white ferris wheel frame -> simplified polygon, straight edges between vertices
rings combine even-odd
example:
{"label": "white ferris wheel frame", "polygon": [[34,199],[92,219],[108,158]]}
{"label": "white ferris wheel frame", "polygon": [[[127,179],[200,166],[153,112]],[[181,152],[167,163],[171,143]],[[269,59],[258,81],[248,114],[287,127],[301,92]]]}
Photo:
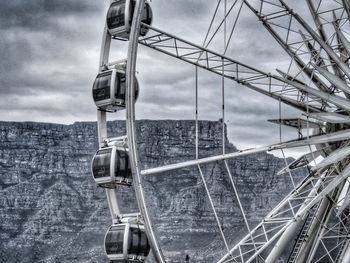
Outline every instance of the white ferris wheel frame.
{"label": "white ferris wheel frame", "polygon": [[[137,149],[136,144],[135,117],[135,96],[134,98],[136,81],[134,77],[135,75],[138,41],[141,24],[141,14],[146,0],[136,0],[136,4],[133,18],[129,35],[129,43],[126,68],[126,113],[127,139],[129,152],[129,156],[133,179],[133,183],[135,190],[138,204],[148,239],[157,262],[161,263],[165,262],[164,258],[157,239],[154,233],[147,209],[144,192],[142,186],[142,182]],[[106,65],[112,65],[109,62],[109,55],[111,42],[112,38],[108,30],[107,25],[105,25],[100,56],[99,68],[99,72],[105,69]],[[107,112],[99,110],[97,112],[99,146],[103,147],[106,143],[115,140],[108,138],[107,133]],[[120,212],[115,189],[106,189],[107,198],[113,223],[119,222]]]}
{"label": "white ferris wheel frame", "polygon": [[[132,24],[130,30],[126,69],[126,124],[130,163],[132,169],[133,183],[135,190],[138,204],[147,235],[157,262],[161,263],[165,261],[158,239],[154,231],[147,208],[143,186],[142,176],[168,171],[190,166],[197,166],[203,180],[203,175],[201,171],[200,164],[223,160],[227,166],[226,160],[240,156],[274,150],[282,150],[288,148],[342,141],[350,139],[350,130],[345,130],[317,136],[307,136],[307,138],[284,142],[258,148],[241,151],[234,153],[225,153],[224,148],[222,155],[198,159],[198,150],[194,160],[141,171],[136,142],[135,111],[135,76],[138,46],[139,43],[190,63],[198,67],[203,68],[233,80],[251,89],[299,109],[307,108],[308,114],[321,114],[322,110],[316,106],[303,103],[286,96],[282,93],[271,92],[271,88],[281,86],[275,83],[285,82],[302,92],[312,95],[321,100],[327,101],[340,108],[350,111],[350,102],[335,95],[330,95],[325,92],[312,89],[304,86],[291,80],[287,74],[281,72],[282,77],[268,74],[245,65],[239,62],[184,40],[149,26],[148,28],[156,32],[159,42],[163,41],[162,37],[173,38],[175,44],[173,53],[159,49],[152,41],[152,37],[139,41],[139,33],[142,25],[141,14],[146,0],[136,0]],[[331,178],[322,191],[319,191],[320,185],[324,183],[325,173],[321,173],[318,177],[301,183],[300,189],[311,183],[312,187],[304,204],[296,208],[291,207],[294,216],[279,222],[279,232],[271,238],[267,238],[268,232],[264,231],[267,241],[263,244],[253,244],[259,246],[256,253],[247,261],[243,260],[242,248],[254,242],[253,233],[259,228],[264,228],[269,221],[276,222],[276,216],[286,204],[291,204],[291,200],[296,199],[296,193],[292,192],[266,217],[265,221],[252,230],[248,235],[225,255],[219,262],[230,262],[230,254],[238,250],[243,262],[252,262],[253,258],[259,256],[259,253],[278,239],[277,243],[265,262],[275,262],[283,249],[291,239],[293,233],[300,226],[300,222],[313,207],[321,201],[318,214],[326,210],[327,203],[323,201],[333,190],[341,185],[350,168],[346,167],[343,172]],[[304,21],[291,10],[280,0],[287,10],[286,15],[292,14],[321,45],[346,74],[350,76],[350,69],[339,60],[327,46],[322,46],[322,41]],[[111,65],[108,61],[111,39],[107,26],[105,26],[100,58],[99,73],[103,70],[106,65]],[[100,147],[104,146],[107,141],[114,141],[107,136],[107,123],[106,112],[98,110],[98,134]],[[201,54],[205,54],[206,58],[202,60],[203,64],[198,60],[193,62],[187,55],[179,56],[176,41],[184,43],[191,46],[192,50],[197,50]],[[120,212],[116,196],[115,189],[105,189],[113,221],[118,223]],[[253,82],[264,79],[268,84],[266,89],[261,88]],[[215,64],[215,60],[223,61],[221,65],[212,66],[209,64]],[[248,69],[251,75],[244,77],[244,69]],[[345,253],[343,259],[350,259],[350,248],[349,253]],[[234,66],[235,70],[226,70],[229,66]],[[297,63],[301,63],[296,55],[295,59]],[[291,52],[286,45],[287,52]]]}

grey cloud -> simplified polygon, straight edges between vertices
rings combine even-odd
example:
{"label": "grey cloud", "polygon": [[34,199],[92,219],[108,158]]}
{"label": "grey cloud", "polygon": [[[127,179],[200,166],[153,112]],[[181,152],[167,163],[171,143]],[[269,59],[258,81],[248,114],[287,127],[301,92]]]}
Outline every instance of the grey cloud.
{"label": "grey cloud", "polygon": [[[5,0],[0,3],[0,32],[3,36],[0,40],[0,94],[2,101],[0,108],[0,118],[4,120],[24,120],[62,122],[67,123],[79,120],[96,120],[95,106],[91,98],[91,85],[96,75],[99,51],[106,10],[108,1],[81,0],[77,1],[46,1],[42,0],[34,1]],[[138,65],[140,88],[140,97],[136,105],[138,118],[164,119],[194,119],[194,93],[195,89],[194,66],[143,47],[139,51]],[[230,138],[242,148],[251,144],[263,144],[278,137],[278,128],[265,120],[269,118],[276,118],[278,113],[278,105],[270,99],[257,94],[231,81],[226,81],[226,118],[228,125]],[[185,1],[171,0],[154,0],[152,4],[154,15],[154,26],[199,44],[202,44],[216,1],[198,0]],[[240,22],[227,55],[268,72],[289,62],[288,58],[253,14],[246,15]],[[200,118],[216,120],[221,117],[221,76],[199,70],[199,98]],[[125,58],[127,43],[113,42],[114,50],[111,55],[111,61]],[[222,40],[215,40],[211,48],[218,50],[222,49]],[[284,116],[296,114],[296,112],[284,107]],[[294,136],[294,131],[286,130],[286,136]]]}
{"label": "grey cloud", "polygon": [[[88,59],[94,58],[97,65],[99,51],[96,46],[100,43],[101,34],[100,29],[103,25],[103,21],[95,22],[98,18],[98,13],[96,13],[96,19],[86,19],[87,13],[77,13],[77,17],[70,19],[61,17],[59,11],[49,18],[57,21],[56,25],[44,31],[41,31],[34,27],[29,29],[19,28],[11,28],[0,30],[2,37],[0,40],[0,94],[30,94],[41,91],[45,94],[57,92],[57,91],[74,93],[79,91],[83,92],[87,86],[91,87],[96,71],[96,66],[91,64]],[[90,30],[84,34],[81,29],[81,25],[85,24]],[[72,12],[79,9],[72,8]],[[82,6],[81,11],[86,11]],[[89,5],[86,1],[85,5]],[[51,9],[55,7],[55,3]],[[25,5],[29,4],[27,1]]]}
{"label": "grey cloud", "polygon": [[0,105],[1,119],[9,121],[27,121],[50,122],[71,123],[80,120],[91,120],[91,116],[95,113],[96,108],[90,96],[73,96],[58,94],[50,95],[40,94],[33,94],[21,96],[18,93],[17,96],[2,96],[2,102]]}
{"label": "grey cloud", "polygon": [[[216,1],[196,0],[189,0],[185,2],[176,0],[169,0],[167,1],[157,1],[156,3],[152,3],[153,11],[154,9],[154,14],[158,14],[154,19],[164,19],[164,16],[168,18],[169,23],[175,23],[182,20],[190,18],[196,19],[197,18],[202,18],[201,21],[204,21],[206,27],[209,24],[208,17],[212,14],[217,3]],[[231,0],[227,3],[232,2]]]}
{"label": "grey cloud", "polygon": [[59,16],[71,14],[77,15],[87,13],[94,13],[98,10],[102,10],[103,6],[99,1],[86,1],[82,0],[74,1],[64,0],[58,1],[36,0],[32,1],[16,0],[2,0],[0,4],[0,28],[17,27],[23,27],[32,30],[33,28],[38,29],[46,29],[54,25],[51,18]]}

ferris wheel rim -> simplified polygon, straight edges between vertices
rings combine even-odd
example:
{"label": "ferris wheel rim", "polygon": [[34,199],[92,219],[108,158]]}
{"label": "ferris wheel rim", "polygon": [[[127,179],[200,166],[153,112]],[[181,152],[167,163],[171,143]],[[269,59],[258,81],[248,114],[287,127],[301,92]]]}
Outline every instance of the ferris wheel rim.
{"label": "ferris wheel rim", "polygon": [[152,250],[156,260],[159,263],[165,262],[163,254],[152,226],[148,212],[144,194],[138,155],[135,126],[136,128],[135,115],[135,78],[138,44],[138,39],[140,34],[142,10],[145,4],[146,0],[136,0],[136,2],[131,29],[129,35],[129,40],[127,61],[126,76],[126,121],[128,142],[133,181],[135,182],[134,186],[137,200],[141,215],[142,215],[147,235],[150,240]]}
{"label": "ferris wheel rim", "polygon": [[[140,166],[136,163],[134,164],[137,169],[137,176],[140,176],[141,174]],[[135,72],[129,71],[129,75],[133,75],[134,73]],[[282,229],[287,229],[288,225],[287,225]],[[284,79],[285,82],[285,76],[282,76],[284,77],[279,79]],[[222,259],[218,261],[221,262],[222,262],[223,258]],[[135,43],[133,44],[137,46],[137,43]],[[134,121],[132,125],[135,125],[135,123]],[[279,236],[276,236],[276,240],[278,237]],[[128,57],[128,62],[129,60],[129,55]],[[259,255],[257,252],[256,254],[259,256]],[[128,121],[130,122],[130,118]],[[135,152],[137,151],[135,148]],[[131,45],[134,43],[129,44]],[[128,124],[131,125],[131,123]],[[146,207],[146,205],[143,206]],[[150,26],[149,28],[151,28]],[[310,91],[309,89],[308,91]],[[130,100],[130,97],[129,98]],[[200,170],[200,167],[199,168]],[[282,230],[281,231],[282,233]]]}

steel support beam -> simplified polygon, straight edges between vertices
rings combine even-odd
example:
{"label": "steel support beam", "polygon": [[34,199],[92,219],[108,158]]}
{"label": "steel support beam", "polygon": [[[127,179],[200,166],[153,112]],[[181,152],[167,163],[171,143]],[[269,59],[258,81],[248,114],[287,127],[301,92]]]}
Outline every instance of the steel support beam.
{"label": "steel support beam", "polygon": [[[99,64],[98,71],[100,73],[108,63],[109,57],[111,40],[111,36],[108,31],[107,26],[105,25],[102,38],[102,43],[101,47]],[[99,148],[105,146],[105,142],[108,137],[107,128],[107,115],[105,111],[97,110],[97,114],[98,136]],[[111,213],[112,221],[118,220],[118,216],[120,215],[120,211],[116,195],[116,189],[105,189],[106,194],[109,208]]]}
{"label": "steel support beam", "polygon": [[314,96],[321,99],[331,103],[340,108],[347,111],[350,111],[350,101],[345,98],[336,95],[332,95],[319,90],[317,90],[302,84],[296,81],[292,81],[285,77],[285,81],[289,84],[300,90],[300,91],[305,92]]}
{"label": "steel support beam", "polygon": [[322,242],[324,249],[327,249],[324,244],[322,240],[323,239],[327,238],[326,235],[329,230],[327,226],[327,224],[331,222],[331,220],[332,210],[335,209],[336,205],[333,201],[338,199],[340,193],[340,189],[344,186],[344,182],[338,186],[340,187],[335,188],[332,194],[329,198],[323,201],[326,202],[328,201],[328,206],[325,211],[324,214],[320,214],[318,220],[319,221],[315,223],[318,225],[317,231],[314,232],[316,233],[312,233],[315,237],[315,238],[312,243],[311,243],[307,246],[308,250],[308,251],[303,250],[305,251],[305,255],[302,255],[301,259],[308,263],[315,262],[315,260],[319,261],[316,257],[318,250],[318,249]]}
{"label": "steel support beam", "polygon": [[[301,217],[297,217],[295,221],[286,228],[285,232],[281,236],[272,249],[265,261],[267,263],[275,263],[281,255],[295,235],[296,231],[300,228],[300,226],[303,222]],[[321,185],[315,187],[314,192],[311,192],[308,198],[311,196],[313,200],[307,203],[307,202],[301,207],[298,213],[303,210],[307,210],[321,201],[341,183],[345,177],[350,175],[350,166],[346,168],[348,170],[344,172],[339,176],[338,176],[328,184],[326,188],[319,193],[318,192]]]}
{"label": "steel support beam", "polygon": [[348,19],[350,20],[350,5],[348,0],[342,0],[342,3],[345,10],[347,14]]}
{"label": "steel support beam", "polygon": [[[322,106],[322,102],[316,102],[307,106],[305,101],[295,99],[298,95],[298,90],[291,86],[286,85],[285,81],[280,76],[276,76],[262,71],[221,54],[210,50],[168,33],[142,23],[142,27],[147,27],[149,31],[148,36],[140,39],[139,43],[152,49],[181,60],[224,77],[232,80],[242,85],[262,94],[282,102],[305,112],[319,112],[323,111]],[[197,58],[201,55],[201,59]],[[288,88],[288,92],[284,91]]]}
{"label": "steel support beam", "polygon": [[345,81],[338,76],[333,74],[327,70],[321,67],[319,67],[316,65],[314,65],[314,68],[339,90],[343,91],[345,95],[349,95],[350,93],[350,88]]}
{"label": "steel support beam", "polygon": [[221,155],[187,161],[180,163],[172,164],[154,168],[147,169],[140,172],[141,175],[148,175],[160,173],[168,171],[175,170],[192,166],[218,161],[230,159],[251,154],[269,151],[284,149],[320,144],[333,142],[346,140],[350,138],[350,129],[327,134],[314,136],[307,138],[299,140],[294,140],[256,148],[238,151],[238,152],[229,153]]}
{"label": "steel support beam", "polygon": [[[268,263],[273,263],[277,261],[280,256],[286,248],[298,229],[300,225],[300,221],[297,217],[297,220],[290,225],[283,234],[278,241],[274,246],[270,253],[265,262]],[[307,210],[320,201],[328,195],[333,191],[347,179],[350,175],[350,165],[349,165],[338,175],[325,187],[323,189],[320,193],[314,193],[314,198],[309,202],[303,206],[300,210]],[[319,187],[315,187],[317,192]]]}
{"label": "steel support beam", "polygon": [[[312,0],[306,0],[308,4],[310,12],[314,20],[314,22],[316,26],[320,37],[325,44],[327,41],[327,37],[322,23],[320,17]],[[341,76],[341,73],[338,67],[335,63],[333,63],[332,59],[330,59],[332,66],[333,69],[337,76]]]}
{"label": "steel support beam", "polygon": [[323,41],[321,37],[305,22],[301,16],[300,16],[291,9],[289,7],[283,0],[279,0],[283,6],[289,13],[292,17],[293,16],[300,24],[324,50],[329,56],[345,74],[346,76],[350,78],[350,69],[339,57],[327,43]]}
{"label": "steel support beam", "polygon": [[321,227],[325,222],[325,221],[328,217],[330,202],[328,198],[323,198],[313,220],[309,230],[307,234],[307,238],[304,241],[301,247],[297,258],[295,262],[306,262],[314,243],[314,241],[320,231]]}
{"label": "steel support beam", "polygon": [[[293,214],[293,216],[289,218],[284,222],[282,221],[279,223],[278,232],[269,238],[266,234],[266,241],[262,243],[246,261],[239,261],[237,262],[248,263],[253,262],[261,253],[277,240],[278,241],[280,236],[286,233],[290,234],[287,229],[292,228],[296,228],[300,223],[309,207],[311,202],[316,198],[317,192],[319,188],[322,184],[327,173],[323,173],[320,177],[314,179],[317,181],[314,183],[308,179],[307,179],[302,182],[279,204],[270,212],[260,224],[256,227],[236,245],[231,249],[230,254],[227,254],[218,261],[218,263],[222,263],[227,262],[232,254],[240,252],[244,247],[246,242],[251,242],[251,236],[257,236],[256,232],[260,229],[265,229],[274,219],[278,215],[280,210],[287,204],[301,193],[305,191],[305,189],[312,185],[312,188],[308,192],[307,196],[308,196],[299,208],[297,213]],[[282,253],[279,246],[276,250]],[[272,261],[275,263],[276,261]]]}
{"label": "steel support beam", "polygon": [[[308,66],[302,59],[291,47],[278,33],[277,31],[273,29],[269,22],[265,17],[260,11],[255,9],[251,6],[247,0],[244,0],[244,2],[252,11],[259,19],[262,23],[263,25],[268,31],[270,33],[286,52],[295,62],[302,71],[312,80],[316,87],[325,92],[326,92],[330,93],[331,91],[327,85],[316,75],[313,73],[313,69]],[[289,16],[288,12],[287,12],[282,16]]]}
{"label": "steel support beam", "polygon": [[348,40],[339,28],[337,24],[334,21],[333,24],[336,31],[338,37],[340,41],[347,53],[348,54],[350,54],[350,44]]}
{"label": "steel support beam", "polygon": [[350,154],[350,146],[348,146],[346,147],[340,148],[334,151],[328,156],[325,158],[319,163],[311,169],[313,171],[317,171],[326,168],[331,165],[341,161],[348,157]]}

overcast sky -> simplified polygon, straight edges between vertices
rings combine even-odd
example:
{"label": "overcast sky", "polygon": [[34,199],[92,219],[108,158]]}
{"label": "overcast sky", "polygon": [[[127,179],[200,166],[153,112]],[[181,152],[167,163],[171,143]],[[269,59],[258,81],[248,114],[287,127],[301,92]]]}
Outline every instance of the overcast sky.
{"label": "overcast sky", "polygon": [[[0,121],[29,121],[63,123],[69,124],[78,121],[96,121],[96,108],[91,97],[91,88],[97,72],[102,33],[109,1],[83,0],[31,0],[0,0],[0,99]],[[138,77],[140,84],[140,95],[137,105],[137,119],[193,119],[195,88],[194,67],[140,46],[138,65]],[[228,125],[230,140],[241,148],[250,147],[278,141],[278,126],[267,123],[267,119],[278,118],[278,104],[272,100],[255,93],[230,81],[226,81],[226,121]],[[244,8],[227,55],[256,67],[267,72],[271,72],[278,67],[282,68],[288,65],[289,59],[252,13]],[[202,43],[217,1],[207,0],[152,0],[154,19],[153,26],[174,34],[198,44]],[[199,115],[201,119],[218,120],[221,116],[221,79],[215,75],[199,70]],[[126,55],[125,43],[113,42],[110,60],[124,59]],[[283,117],[296,117],[298,113],[287,107],[283,107]],[[290,138],[298,135],[293,129],[285,129],[284,138]],[[222,52],[222,41],[217,40],[212,48]],[[123,118],[126,112],[121,112],[111,118]],[[234,1],[228,0],[228,6]]]}

